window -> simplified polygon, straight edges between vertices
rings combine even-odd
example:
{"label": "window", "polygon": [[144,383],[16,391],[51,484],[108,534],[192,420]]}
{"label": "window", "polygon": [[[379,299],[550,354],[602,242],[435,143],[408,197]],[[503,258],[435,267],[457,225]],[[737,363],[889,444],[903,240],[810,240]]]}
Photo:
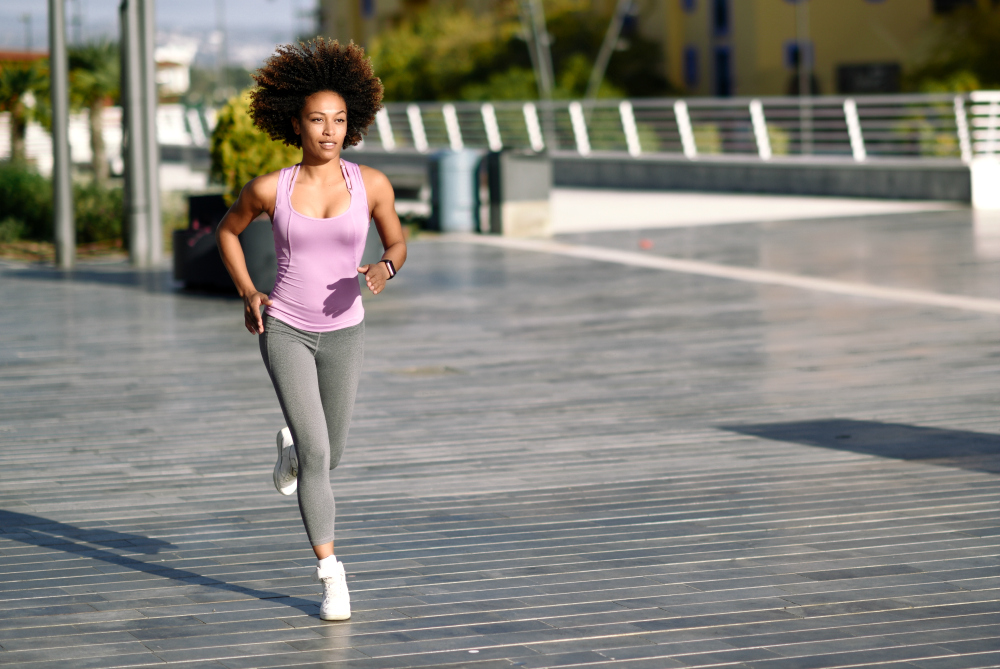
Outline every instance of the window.
{"label": "window", "polygon": [[375,15],[375,0],[361,0],[362,16],[367,19],[373,18]]}
{"label": "window", "polygon": [[680,0],[682,8],[685,12],[692,13],[696,10],[696,0]]}
{"label": "window", "polygon": [[935,14],[945,14],[950,13],[962,6],[968,6],[975,5],[975,0],[933,0],[933,10]]}
{"label": "window", "polygon": [[731,96],[733,92],[732,77],[731,52],[729,47],[716,47],[714,51],[714,94],[723,97]]}
{"label": "window", "polygon": [[683,56],[683,70],[684,82],[687,87],[691,89],[697,88],[699,81],[698,52],[696,47],[690,46],[685,48]]}
{"label": "window", "polygon": [[898,93],[901,89],[902,69],[900,63],[890,62],[875,63],[846,64],[836,67],[838,93],[845,94],[871,94]]}
{"label": "window", "polygon": [[729,0],[712,0],[712,25],[714,35],[719,36],[728,35],[730,30],[730,9]]}
{"label": "window", "polygon": [[[793,39],[784,43],[784,63],[787,68],[793,70],[797,70],[799,66],[801,53],[800,44]],[[813,53],[813,46],[811,42],[805,43],[804,55],[808,57],[810,62],[814,62],[812,57]]]}

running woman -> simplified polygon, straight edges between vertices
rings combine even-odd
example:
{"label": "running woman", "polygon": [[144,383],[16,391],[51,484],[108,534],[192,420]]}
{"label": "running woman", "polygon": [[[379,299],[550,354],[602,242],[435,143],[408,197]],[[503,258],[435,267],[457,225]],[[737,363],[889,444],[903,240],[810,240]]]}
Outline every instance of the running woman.
{"label": "running woman", "polygon": [[[298,493],[299,510],[318,562],[315,577],[325,585],[320,617],[324,620],[347,620],[351,614],[344,566],[334,555],[335,504],[329,472],[336,467],[344,450],[362,363],[365,323],[358,274],[363,275],[371,293],[377,295],[404,264],[406,248],[390,182],[379,171],[342,160],[342,149],[358,144],[381,106],[383,89],[361,47],[321,39],[280,47],[255,74],[249,114],[255,125],[273,139],[302,149],[301,163],[251,179],[217,228],[217,241],[223,260],[244,302],[245,327],[259,338],[261,354],[277,395],[287,426],[278,432],[274,484],[283,495]],[[278,268],[276,282],[269,296],[257,290],[249,276],[238,236],[260,213],[267,213],[272,222]],[[373,218],[384,249],[381,262],[360,266],[369,224]]]}

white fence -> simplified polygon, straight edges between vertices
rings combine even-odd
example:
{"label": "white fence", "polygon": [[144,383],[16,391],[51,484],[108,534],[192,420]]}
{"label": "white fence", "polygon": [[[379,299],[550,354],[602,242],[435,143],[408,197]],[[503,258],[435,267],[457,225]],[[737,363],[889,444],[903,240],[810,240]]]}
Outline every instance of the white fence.
{"label": "white fence", "polygon": [[389,103],[380,113],[362,151],[430,151],[446,148],[511,148],[585,155],[600,152],[625,153],[631,155],[683,155],[690,159],[708,156],[769,160],[777,157],[838,159],[861,161],[884,159],[970,161],[974,154],[1000,153],[1000,92],[983,91],[965,95],[892,95],[888,96],[652,99],[583,102]]}
{"label": "white fence", "polygon": [[[158,140],[161,145],[207,147],[215,121],[215,110],[203,110],[175,104],[159,105],[157,112],[157,128]],[[118,107],[108,107],[103,110],[102,123],[106,152],[113,173],[120,174],[123,169],[122,142],[122,109]],[[34,161],[41,173],[48,175],[52,168],[52,145],[50,133],[40,124],[31,121],[28,126],[26,136],[26,153],[28,158]],[[71,113],[69,131],[70,154],[74,163],[82,164],[91,162],[91,151],[88,112]],[[10,157],[10,112],[2,112],[0,116],[0,161]]]}
{"label": "white fence", "polygon": [[[834,97],[639,99],[617,101],[390,103],[381,111],[360,150],[426,152],[445,148],[522,149],[583,156],[605,152],[633,155],[668,155],[760,160],[821,158],[861,161],[885,159],[971,161],[974,155],[1000,155],[1000,91],[982,91],[964,95],[910,95]],[[216,111],[161,104],[158,110],[158,134],[161,145],[207,147]],[[116,173],[121,171],[121,109],[106,108],[103,124],[108,156]],[[28,127],[27,152],[45,174],[51,169],[51,139],[42,127],[33,123]],[[85,113],[71,116],[70,139],[73,162],[90,161],[89,132]],[[9,113],[0,113],[0,160],[9,157]]]}

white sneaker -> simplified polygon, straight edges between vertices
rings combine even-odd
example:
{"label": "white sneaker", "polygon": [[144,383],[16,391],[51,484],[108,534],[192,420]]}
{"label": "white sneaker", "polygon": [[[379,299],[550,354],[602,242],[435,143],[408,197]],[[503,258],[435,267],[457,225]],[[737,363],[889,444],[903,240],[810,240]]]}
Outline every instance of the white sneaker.
{"label": "white sneaker", "polygon": [[346,581],[346,575],[343,563],[338,561],[323,571],[318,566],[314,579],[323,583],[324,587],[324,595],[320,610],[320,619],[328,621],[348,620],[351,616],[350,603],[350,597]]}
{"label": "white sneaker", "polygon": [[278,459],[273,470],[273,479],[276,489],[283,495],[292,495],[297,489],[298,462],[296,450],[289,429],[285,426],[277,434]]}

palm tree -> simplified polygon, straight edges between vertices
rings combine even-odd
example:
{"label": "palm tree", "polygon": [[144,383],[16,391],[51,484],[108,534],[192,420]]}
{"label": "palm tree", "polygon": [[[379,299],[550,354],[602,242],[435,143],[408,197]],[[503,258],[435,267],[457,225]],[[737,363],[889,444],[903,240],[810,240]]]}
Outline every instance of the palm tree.
{"label": "palm tree", "polygon": [[104,184],[110,175],[103,137],[102,117],[104,108],[116,101],[120,93],[120,71],[119,50],[117,45],[107,40],[69,49],[69,60],[71,91],[71,102],[77,108],[88,109],[89,115],[93,175],[96,182]]}
{"label": "palm tree", "polygon": [[10,112],[11,117],[10,130],[11,158],[12,162],[22,162],[26,160],[25,143],[27,124],[32,111],[34,94],[41,93],[47,89],[47,78],[44,66],[40,60],[32,61],[7,61],[0,64],[0,110]]}

